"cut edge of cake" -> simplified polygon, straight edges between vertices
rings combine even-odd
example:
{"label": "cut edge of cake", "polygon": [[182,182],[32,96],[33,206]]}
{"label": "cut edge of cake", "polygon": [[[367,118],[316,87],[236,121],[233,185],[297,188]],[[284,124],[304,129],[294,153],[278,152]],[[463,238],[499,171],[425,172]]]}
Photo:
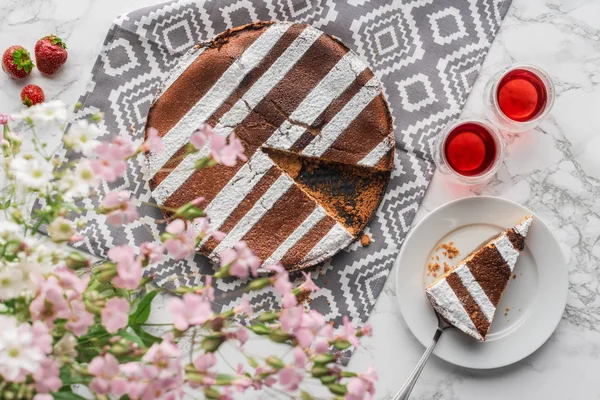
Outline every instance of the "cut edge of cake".
{"label": "cut edge of cake", "polygon": [[[524,248],[524,242],[533,221],[533,215],[528,215],[517,224],[494,237],[480,246],[448,271],[437,278],[425,289],[426,296],[436,311],[446,320],[460,330],[478,340],[484,342],[491,326],[497,306],[512,274],[519,255]],[[491,260],[479,259],[485,253],[496,258]],[[485,277],[486,269],[492,267],[497,270],[487,270],[488,275]],[[481,263],[487,261],[487,266]],[[484,277],[489,279],[479,279]]]}

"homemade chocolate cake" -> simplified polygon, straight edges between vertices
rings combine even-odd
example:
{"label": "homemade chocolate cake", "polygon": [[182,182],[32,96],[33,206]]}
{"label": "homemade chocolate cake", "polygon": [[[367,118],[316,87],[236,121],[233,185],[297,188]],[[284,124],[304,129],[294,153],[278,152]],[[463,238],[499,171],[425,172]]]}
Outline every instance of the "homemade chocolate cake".
{"label": "homemade chocolate cake", "polygon": [[[147,153],[151,191],[157,203],[167,209],[174,209],[200,196],[205,198],[204,206],[214,227],[227,235],[221,242],[209,237],[201,243],[198,250],[216,261],[223,250],[243,239],[265,264],[279,261],[289,270],[308,267],[330,257],[346,246],[360,234],[376,210],[390,176],[394,161],[394,140],[390,113],[378,80],[364,63],[339,40],[305,24],[260,22],[226,31],[209,41],[195,46],[166,78],[149,112],[147,126],[157,129],[165,145],[163,153]],[[233,133],[243,142],[248,160],[231,167],[220,165],[199,170],[194,169],[195,162],[209,154],[209,147],[187,156],[185,149],[191,135],[203,122],[211,125],[218,134],[226,137]]]}
{"label": "homemade chocolate cake", "polygon": [[485,340],[492,322],[497,306],[511,276],[520,252],[524,249],[525,241],[528,231],[534,219],[530,214],[514,227],[507,230],[485,243],[447,272],[438,277],[435,281],[426,288],[426,295],[437,312],[458,329],[479,340]]}

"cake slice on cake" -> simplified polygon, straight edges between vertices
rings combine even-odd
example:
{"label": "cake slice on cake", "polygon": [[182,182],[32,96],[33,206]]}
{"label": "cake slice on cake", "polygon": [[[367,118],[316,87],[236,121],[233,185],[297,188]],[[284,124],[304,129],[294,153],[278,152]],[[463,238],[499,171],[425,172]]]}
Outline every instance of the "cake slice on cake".
{"label": "cake slice on cake", "polygon": [[463,332],[479,340],[485,340],[492,322],[497,306],[511,276],[520,252],[524,249],[524,243],[529,229],[533,221],[533,217],[529,215],[514,227],[508,229],[490,240],[478,248],[446,273],[440,276],[426,288],[426,295],[436,311],[450,323]]}

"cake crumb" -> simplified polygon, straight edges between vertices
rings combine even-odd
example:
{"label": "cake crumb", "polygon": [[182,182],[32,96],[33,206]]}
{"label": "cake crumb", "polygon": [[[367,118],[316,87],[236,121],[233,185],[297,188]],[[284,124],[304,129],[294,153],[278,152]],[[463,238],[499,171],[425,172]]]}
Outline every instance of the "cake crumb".
{"label": "cake crumb", "polygon": [[451,268],[450,264],[449,266],[446,262],[443,263],[444,267],[444,273],[447,273]]}
{"label": "cake crumb", "polygon": [[437,277],[437,272],[438,272],[440,268],[440,264],[438,263],[430,263],[427,265],[428,271],[427,275],[430,276]]}
{"label": "cake crumb", "polygon": [[371,242],[371,238],[369,235],[365,234],[364,233],[361,237],[360,242],[363,247],[365,247],[369,246]]}
{"label": "cake crumb", "polygon": [[452,259],[461,253],[460,252],[453,244],[455,242],[451,242],[447,243],[444,243],[439,246],[446,251],[442,253],[450,259]]}
{"label": "cake crumb", "polygon": [[512,276],[513,280],[517,278],[516,274],[513,274],[513,278]]}
{"label": "cake crumb", "polygon": [[444,251],[441,253],[445,256],[447,256],[447,252],[445,251]]}
{"label": "cake crumb", "polygon": [[506,309],[505,307],[505,311],[508,312],[511,310],[507,307]]}
{"label": "cake crumb", "polygon": [[439,255],[437,255],[435,256],[436,260],[439,260]]}

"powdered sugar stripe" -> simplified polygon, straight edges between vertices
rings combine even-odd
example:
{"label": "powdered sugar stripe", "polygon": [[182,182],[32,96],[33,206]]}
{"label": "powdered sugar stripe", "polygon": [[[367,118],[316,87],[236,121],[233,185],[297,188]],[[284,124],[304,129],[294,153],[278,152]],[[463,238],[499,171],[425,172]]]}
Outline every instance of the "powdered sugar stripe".
{"label": "powdered sugar stripe", "polygon": [[230,248],[243,238],[275,203],[286,193],[293,184],[293,181],[286,175],[282,174],[261,197],[255,204],[227,235],[213,251],[210,255],[213,259],[225,249]]}
{"label": "powdered sugar stripe", "polygon": [[479,333],[469,315],[464,308],[460,300],[449,285],[446,279],[442,279],[425,292],[431,301],[435,309],[448,321],[461,330],[480,340],[484,339]]}
{"label": "powdered sugar stripe", "polygon": [[302,262],[306,262],[310,260],[320,259],[324,259],[330,256],[332,249],[337,249],[344,248],[354,240],[353,236],[340,224],[336,222],[336,223],[329,231],[311,250],[304,258]]}
{"label": "powdered sugar stripe", "polygon": [[221,119],[214,129],[226,136],[232,131],[234,127],[242,122],[253,108],[257,106],[262,100],[285,76],[323,33],[314,28],[309,26],[297,37],[274,63],[227,113],[223,115]]}
{"label": "powdered sugar stripe", "polygon": [[182,56],[175,67],[167,73],[165,79],[161,85],[158,92],[156,96],[157,98],[163,95],[168,89],[187,69],[204,51],[206,47],[193,47]]}
{"label": "powdered sugar stripe", "polygon": [[496,308],[492,303],[470,271],[467,265],[463,263],[454,270],[454,271],[460,279],[463,285],[477,304],[484,314],[487,320],[491,323],[496,310]]}
{"label": "powdered sugar stripe", "polygon": [[263,266],[271,265],[281,260],[289,250],[309,232],[309,230],[326,217],[326,213],[320,205],[317,205],[313,211],[293,232],[290,236],[288,236],[284,242],[280,244],[278,248],[264,261]]}
{"label": "powdered sugar stripe", "polygon": [[533,217],[531,215],[527,217],[521,222],[514,227],[515,231],[517,231],[522,237],[526,237],[531,226],[533,221]]}
{"label": "powdered sugar stripe", "polygon": [[515,248],[508,238],[505,232],[500,237],[493,242],[494,245],[508,265],[511,271],[514,269],[517,259],[519,255],[519,251]]}
{"label": "powdered sugar stripe", "polygon": [[285,149],[289,149],[300,137],[306,130],[305,126],[313,123],[325,109],[351,85],[359,74],[368,67],[354,54],[348,51],[340,60],[306,97],[287,119],[267,141],[266,145],[276,148]]}
{"label": "powdered sugar stripe", "polygon": [[279,23],[270,26],[245,50],[241,57],[234,61],[231,65],[211,88],[173,128],[163,136],[164,150],[160,153],[151,153],[148,159],[148,171],[150,176],[154,176],[174,154],[178,150],[187,143],[192,133],[216,111],[239,85],[248,73],[257,66],[270,51],[292,24],[286,23]]}
{"label": "powdered sugar stripe", "polygon": [[392,146],[392,142],[390,138],[391,137],[387,137],[383,140],[374,148],[361,160],[357,163],[360,165],[372,167],[376,166],[383,157],[388,154]]}
{"label": "powdered sugar stripe", "polygon": [[[219,229],[229,216],[253,189],[260,180],[274,165],[270,158],[262,152],[256,152],[250,159],[234,176],[206,207],[205,211],[210,217],[211,226],[216,229]],[[206,236],[201,245],[209,238]]]}
{"label": "powdered sugar stripe", "polygon": [[310,143],[302,152],[303,155],[312,156],[320,156],[327,151],[334,142],[343,132],[358,116],[362,111],[381,91],[378,79],[374,77],[364,86],[358,92],[332,119]]}
{"label": "powdered sugar stripe", "polygon": [[[229,111],[222,116],[219,122],[214,128],[217,133],[225,138],[229,136],[236,126],[242,122],[250,112],[284,77],[323,33],[311,27],[307,27],[300,34],[270,67],[234,105]],[[177,166],[158,186],[153,193],[158,204],[163,204],[195,171],[194,166],[197,161],[209,154],[209,144],[207,143],[200,151],[187,156]]]}

